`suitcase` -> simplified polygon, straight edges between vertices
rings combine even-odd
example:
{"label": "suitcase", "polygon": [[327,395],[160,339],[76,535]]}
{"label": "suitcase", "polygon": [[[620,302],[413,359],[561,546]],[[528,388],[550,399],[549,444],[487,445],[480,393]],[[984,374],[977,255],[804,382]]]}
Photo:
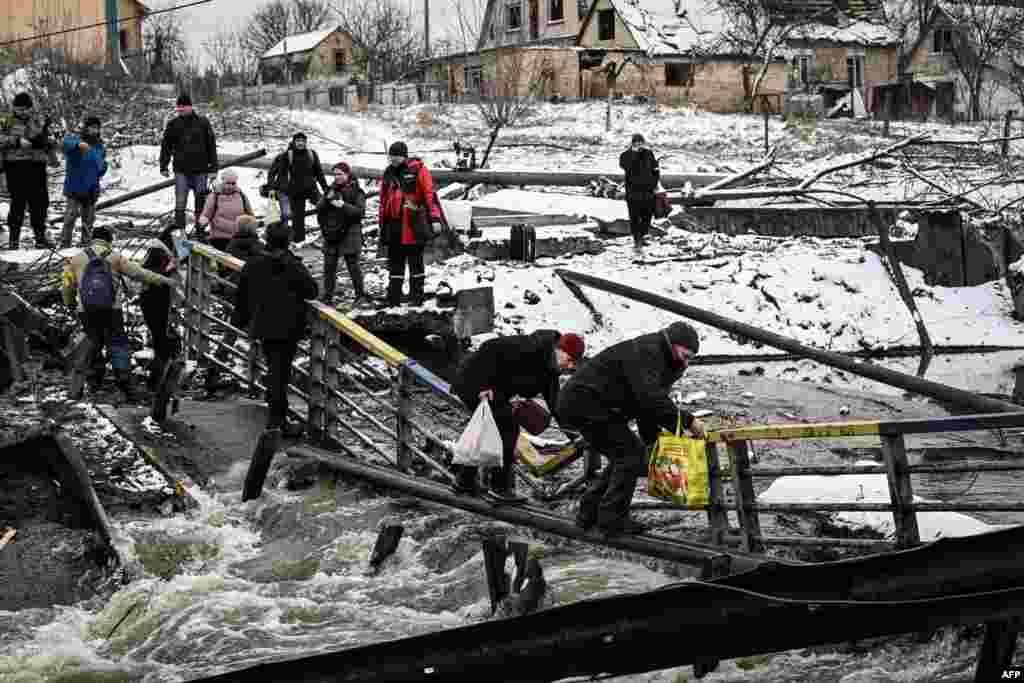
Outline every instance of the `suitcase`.
{"label": "suitcase", "polygon": [[511,226],[510,251],[510,259],[519,261],[532,262],[535,258],[536,238],[535,227],[524,224],[516,224]]}

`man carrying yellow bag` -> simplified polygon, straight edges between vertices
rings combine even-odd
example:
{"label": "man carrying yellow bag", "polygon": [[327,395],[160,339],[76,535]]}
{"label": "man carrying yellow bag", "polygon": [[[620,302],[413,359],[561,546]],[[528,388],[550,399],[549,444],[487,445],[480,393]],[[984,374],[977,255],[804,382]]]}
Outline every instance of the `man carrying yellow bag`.
{"label": "man carrying yellow bag", "polygon": [[[691,358],[699,350],[699,337],[692,325],[679,321],[662,330],[618,343],[602,351],[575,373],[559,394],[557,412],[561,425],[579,431],[590,446],[609,460],[609,464],[581,498],[576,520],[577,525],[585,529],[595,525],[606,534],[641,534],[645,527],[629,518],[629,509],[637,482],[646,471],[644,443],[654,442],[660,428],[673,429],[680,421],[697,439],[704,436],[704,424],[686,411],[680,412],[669,396],[670,389],[683,375]],[[636,418],[642,440],[629,427],[629,420]]]}

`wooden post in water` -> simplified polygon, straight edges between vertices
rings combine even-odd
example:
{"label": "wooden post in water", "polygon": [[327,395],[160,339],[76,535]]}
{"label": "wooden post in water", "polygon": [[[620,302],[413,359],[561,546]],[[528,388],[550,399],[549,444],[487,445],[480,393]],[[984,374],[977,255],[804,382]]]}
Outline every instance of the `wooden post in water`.
{"label": "wooden post in water", "polygon": [[326,413],[327,405],[331,401],[327,393],[326,379],[329,369],[326,363],[327,329],[328,323],[314,315],[311,324],[309,366],[309,377],[308,428],[311,435],[322,443],[328,435],[330,426]]}
{"label": "wooden post in water", "polygon": [[913,496],[903,435],[882,435],[882,450],[887,470],[887,478],[891,500],[893,505],[893,515],[897,538],[897,548],[907,548],[920,544],[920,536],[915,512],[912,507]]}

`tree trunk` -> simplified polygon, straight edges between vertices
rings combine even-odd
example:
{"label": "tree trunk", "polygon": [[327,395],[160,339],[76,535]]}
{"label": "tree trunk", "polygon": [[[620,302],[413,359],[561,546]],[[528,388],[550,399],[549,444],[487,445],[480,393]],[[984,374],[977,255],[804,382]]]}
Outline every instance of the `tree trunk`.
{"label": "tree trunk", "polygon": [[606,115],[606,132],[610,132],[611,126],[611,114],[612,106],[613,90],[614,90],[613,86],[610,86],[608,92],[607,98]]}
{"label": "tree trunk", "polygon": [[480,165],[480,168],[486,168],[490,152],[500,132],[502,126],[499,124],[492,129],[489,140]]}

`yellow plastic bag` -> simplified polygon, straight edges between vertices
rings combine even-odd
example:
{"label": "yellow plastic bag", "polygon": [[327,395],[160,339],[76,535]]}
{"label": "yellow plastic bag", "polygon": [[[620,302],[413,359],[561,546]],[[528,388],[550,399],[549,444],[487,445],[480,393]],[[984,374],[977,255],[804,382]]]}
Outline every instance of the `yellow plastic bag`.
{"label": "yellow plastic bag", "polygon": [[678,418],[676,434],[662,432],[659,436],[656,444],[650,455],[648,473],[648,493],[653,496],[664,498],[680,505],[686,505],[691,509],[700,509],[708,503],[709,495],[708,467],[704,440],[682,436],[682,415]]}

